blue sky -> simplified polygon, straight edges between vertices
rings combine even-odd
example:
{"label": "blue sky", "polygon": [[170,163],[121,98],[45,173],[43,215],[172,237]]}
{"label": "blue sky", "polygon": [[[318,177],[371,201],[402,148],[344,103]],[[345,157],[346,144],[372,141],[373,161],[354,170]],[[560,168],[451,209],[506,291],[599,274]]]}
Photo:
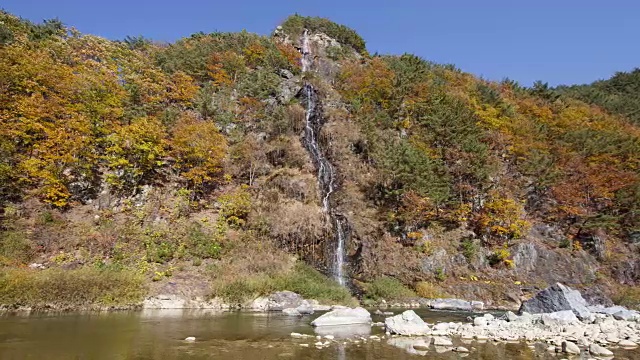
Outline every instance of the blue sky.
{"label": "blue sky", "polygon": [[81,31],[119,40],[128,35],[141,35],[157,40],[172,41],[199,31],[238,31],[243,29],[266,35],[291,13],[326,17],[355,29],[366,41],[370,52],[398,54],[409,52],[439,63],[451,63],[466,71],[494,80],[509,77],[527,85],[538,79],[554,84],[584,83],[611,76],[615,72],[640,67],[640,1],[634,0],[447,0],[434,1],[426,0],[322,0],[312,1],[292,0],[246,1],[184,0],[178,1],[156,0],[118,0],[102,1],[80,0],[4,0],[0,6],[10,12],[33,21],[56,17]]}

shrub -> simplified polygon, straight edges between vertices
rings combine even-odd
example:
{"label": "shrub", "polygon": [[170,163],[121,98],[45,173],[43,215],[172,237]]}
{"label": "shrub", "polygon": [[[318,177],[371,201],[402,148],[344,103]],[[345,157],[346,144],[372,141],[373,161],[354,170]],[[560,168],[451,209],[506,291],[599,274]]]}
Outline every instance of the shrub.
{"label": "shrub", "polygon": [[383,299],[387,301],[403,300],[416,297],[416,293],[408,288],[395,278],[387,277],[380,277],[365,286],[365,296],[377,301]]}
{"label": "shrub", "polygon": [[250,277],[232,277],[228,279],[222,278],[215,281],[212,290],[212,296],[220,296],[226,301],[233,304],[242,304],[261,296],[265,296],[277,291],[282,291],[286,290],[295,292],[308,299],[314,299],[326,303],[353,304],[353,300],[349,291],[304,263],[299,262],[293,269],[284,273],[255,275]]}
{"label": "shrub", "polygon": [[438,287],[431,283],[422,281],[415,284],[415,291],[418,296],[429,299],[442,298],[447,295],[441,291]]}
{"label": "shrub", "polygon": [[1,238],[0,243],[0,258],[4,258],[4,262],[8,260],[9,263],[26,263],[33,257],[34,253],[33,244],[25,236],[24,232],[12,230],[0,233]]}
{"label": "shrub", "polygon": [[86,267],[75,270],[48,269],[39,271],[22,269],[0,270],[0,304],[11,305],[69,307],[96,305],[114,306],[119,305],[131,305],[139,303],[145,295],[142,277],[132,272],[107,269],[99,269],[91,267]]}
{"label": "shrub", "polygon": [[477,252],[478,248],[477,244],[471,238],[467,238],[467,239],[462,240],[460,247],[462,253],[468,261],[471,261],[475,256]]}
{"label": "shrub", "polygon": [[443,268],[436,268],[435,271],[435,279],[440,282],[446,280],[446,274]]}
{"label": "shrub", "polygon": [[492,254],[490,255],[488,259],[491,266],[497,266],[503,264],[508,268],[512,268],[516,266],[513,260],[508,258],[512,256],[510,252],[506,246],[497,250]]}
{"label": "shrub", "polygon": [[619,289],[617,293],[612,298],[615,304],[623,306],[634,309],[640,310],[640,288],[627,286]]}

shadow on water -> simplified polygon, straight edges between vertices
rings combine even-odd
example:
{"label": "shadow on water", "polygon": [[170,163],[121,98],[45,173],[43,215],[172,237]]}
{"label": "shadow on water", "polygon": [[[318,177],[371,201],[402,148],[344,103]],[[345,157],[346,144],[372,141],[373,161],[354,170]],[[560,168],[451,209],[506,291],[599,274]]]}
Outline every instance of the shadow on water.
{"label": "shadow on water", "polygon": [[[317,316],[289,317],[275,313],[251,313],[241,312],[221,313],[201,311],[163,311],[128,313],[78,314],[21,316],[7,315],[0,317],[0,359],[204,359],[242,359],[255,360],[264,359],[345,360],[349,359],[366,360],[417,359],[416,355],[423,355],[430,359],[460,359],[462,354],[450,352],[439,353],[433,345],[426,353],[416,354],[408,349],[402,338],[384,339],[377,341],[369,339],[370,335],[384,335],[381,327],[338,327],[334,329],[314,329],[308,324]],[[499,360],[504,359],[551,359],[557,357],[543,351],[535,351],[524,344],[464,343],[454,338],[454,345],[467,347],[472,351],[465,359]],[[424,311],[418,311],[426,321],[462,321],[468,314]],[[316,335],[335,335],[335,340],[328,346],[318,350],[314,345]],[[640,359],[640,352],[634,352],[615,350],[617,359]],[[289,336],[293,332],[313,335],[309,338],[294,339]],[[189,335],[197,338],[193,343],[183,341]],[[355,336],[362,337],[357,343],[347,339]],[[383,319],[374,317],[374,322]]]}

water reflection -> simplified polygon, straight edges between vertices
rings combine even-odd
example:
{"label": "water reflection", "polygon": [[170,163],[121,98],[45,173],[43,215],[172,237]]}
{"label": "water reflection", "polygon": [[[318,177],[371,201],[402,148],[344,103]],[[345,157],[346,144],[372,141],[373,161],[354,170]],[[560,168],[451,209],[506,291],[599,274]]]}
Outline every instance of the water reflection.
{"label": "water reflection", "polygon": [[[162,360],[185,359],[189,360],[212,359],[264,360],[271,359],[331,360],[409,360],[421,356],[431,359],[457,359],[463,355],[448,351],[440,354],[432,344],[427,350],[413,348],[417,338],[386,338],[382,341],[347,341],[345,337],[374,335],[383,336],[382,329],[364,326],[328,328],[313,329],[309,324],[314,317],[290,317],[279,314],[221,313],[202,311],[163,311],[159,312],[71,314],[63,315],[0,316],[0,359],[66,359],[110,359]],[[555,356],[543,350],[535,352],[524,344],[463,343],[454,338],[454,346],[463,345],[472,350],[467,359],[489,360],[517,359],[522,360],[551,359]],[[337,339],[328,346],[317,350],[313,344],[317,341],[315,337],[295,339],[290,336],[291,332],[313,335],[333,335]],[[616,359],[640,359],[640,352],[615,349]],[[189,335],[197,338],[193,343],[183,341]],[[420,314],[433,319],[439,315],[431,313]]]}
{"label": "water reflection", "polygon": [[359,336],[364,336],[368,337],[372,331],[372,327],[367,324],[357,324],[353,325],[324,326],[314,328],[314,332],[318,335],[322,336],[331,335],[338,339],[342,339],[351,338]]}

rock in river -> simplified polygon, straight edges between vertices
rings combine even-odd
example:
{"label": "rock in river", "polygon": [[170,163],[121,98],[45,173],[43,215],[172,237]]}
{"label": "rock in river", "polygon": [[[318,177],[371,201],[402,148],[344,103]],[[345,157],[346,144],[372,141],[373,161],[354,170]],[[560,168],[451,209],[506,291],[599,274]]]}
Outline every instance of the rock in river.
{"label": "rock in river", "polygon": [[359,307],[356,308],[345,308],[337,309],[327,312],[311,322],[311,325],[316,327],[321,326],[344,325],[359,324],[371,324],[371,315],[366,309]]}
{"label": "rock in river", "polygon": [[538,293],[531,299],[522,303],[520,309],[520,313],[527,312],[534,314],[543,313],[549,313],[570,310],[579,318],[583,320],[590,318],[592,314],[587,307],[587,302],[582,296],[579,291],[567,287],[559,283],[557,283],[552,286]]}
{"label": "rock in river", "polygon": [[394,334],[410,336],[417,336],[429,334],[430,330],[427,324],[412,310],[407,310],[401,314],[391,317],[385,319],[386,330]]}

